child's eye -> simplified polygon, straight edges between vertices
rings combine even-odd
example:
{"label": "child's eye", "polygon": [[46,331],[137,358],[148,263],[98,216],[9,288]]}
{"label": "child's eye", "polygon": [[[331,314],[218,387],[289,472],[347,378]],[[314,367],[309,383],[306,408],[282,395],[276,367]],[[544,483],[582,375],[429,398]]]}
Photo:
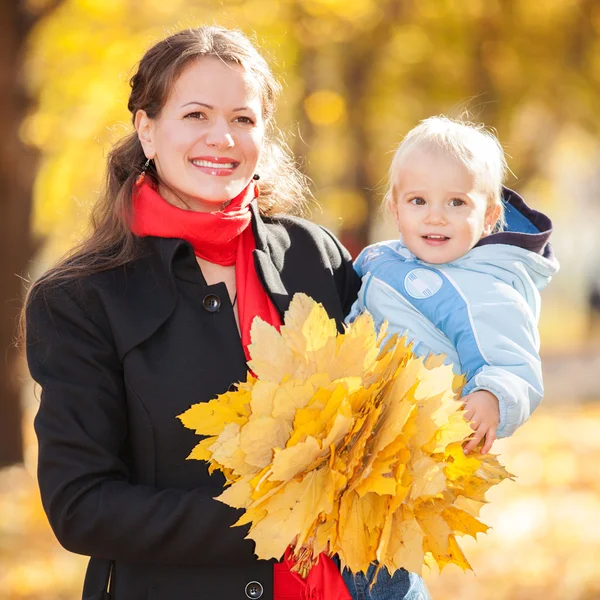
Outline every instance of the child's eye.
{"label": "child's eye", "polygon": [[422,206],[426,204],[425,200],[423,198],[419,197],[415,197],[411,199],[410,200],[409,202],[413,204],[418,206]]}
{"label": "child's eye", "polygon": [[464,205],[465,203],[462,199],[458,198],[454,198],[450,200],[449,205],[452,206],[456,207]]}
{"label": "child's eye", "polygon": [[189,113],[183,118],[190,119],[205,119],[206,117],[204,113],[197,111]]}

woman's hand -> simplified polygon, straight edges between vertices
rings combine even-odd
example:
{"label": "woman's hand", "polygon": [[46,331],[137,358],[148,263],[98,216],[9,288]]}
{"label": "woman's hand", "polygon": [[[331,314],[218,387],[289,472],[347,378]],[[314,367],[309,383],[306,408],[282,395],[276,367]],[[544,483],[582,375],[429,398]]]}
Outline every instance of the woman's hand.
{"label": "woman's hand", "polygon": [[496,438],[496,433],[499,422],[499,405],[497,397],[490,392],[483,390],[479,390],[467,395],[463,398],[465,411],[465,417],[471,424],[474,433],[464,447],[464,453],[469,454],[479,443],[485,437],[485,441],[480,451],[482,455],[488,453],[491,449],[492,445]]}

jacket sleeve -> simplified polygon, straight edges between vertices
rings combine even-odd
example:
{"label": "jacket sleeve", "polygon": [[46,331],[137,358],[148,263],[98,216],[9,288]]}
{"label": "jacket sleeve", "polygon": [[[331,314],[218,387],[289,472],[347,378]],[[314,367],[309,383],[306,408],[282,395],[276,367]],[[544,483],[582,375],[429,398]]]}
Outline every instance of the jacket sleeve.
{"label": "jacket sleeve", "polygon": [[330,253],[330,259],[333,266],[334,276],[345,316],[349,314],[353,304],[356,300],[361,281],[353,266],[351,255],[335,236],[325,228],[322,228],[332,243],[332,247]]}
{"label": "jacket sleeve", "polygon": [[70,285],[36,286],[27,306],[27,359],[32,376],[42,387],[40,406],[34,423],[39,442],[38,477],[44,508],[57,538],[67,550],[91,556],[134,562],[173,564],[234,564],[241,551],[247,563],[249,554],[244,528],[229,528],[240,513],[213,499],[214,489],[160,489],[131,483],[127,467],[121,458],[127,433],[127,415],[123,373],[104,313],[84,306],[79,293]]}
{"label": "jacket sleeve", "polygon": [[[458,351],[463,368],[468,374],[468,381],[463,391],[464,395],[479,390],[488,390],[499,399],[500,418],[497,437],[508,437],[528,419],[543,397],[543,387],[541,365],[539,354],[539,336],[535,317],[523,297],[507,284],[502,290],[490,290],[490,299],[480,298],[468,305],[467,317],[460,341],[453,340]],[[469,365],[478,363],[478,367],[471,370]],[[502,298],[501,302],[497,300],[499,294]]]}

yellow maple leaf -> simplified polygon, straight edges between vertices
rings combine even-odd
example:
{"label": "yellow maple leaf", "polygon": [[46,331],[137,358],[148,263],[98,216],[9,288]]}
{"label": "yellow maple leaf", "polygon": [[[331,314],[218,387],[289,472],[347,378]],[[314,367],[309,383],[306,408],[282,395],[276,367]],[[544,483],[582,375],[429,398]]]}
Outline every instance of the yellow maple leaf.
{"label": "yellow maple leaf", "polygon": [[416,458],[413,462],[411,470],[413,474],[413,483],[410,494],[410,498],[414,501],[420,498],[426,498],[440,495],[446,487],[446,477],[444,473],[443,465],[430,457],[422,455]]}
{"label": "yellow maple leaf", "polygon": [[469,513],[455,506],[450,506],[442,511],[442,515],[452,530],[457,533],[464,535],[469,535],[476,539],[476,534],[480,532],[486,533],[489,528]]}
{"label": "yellow maple leaf", "polygon": [[223,491],[217,498],[220,501],[234,508],[247,508],[251,502],[251,495],[252,489],[250,483],[250,477],[248,477],[237,481]]}
{"label": "yellow maple leaf", "polygon": [[313,378],[306,381],[300,381],[293,379],[289,379],[281,382],[274,394],[273,399],[273,403],[272,416],[276,418],[282,418],[291,425],[294,421],[296,414],[298,410],[306,407],[314,395],[319,386],[313,383]]}
{"label": "yellow maple leaf", "polygon": [[232,393],[219,396],[211,402],[195,404],[178,417],[185,427],[195,430],[198,435],[217,435],[221,433],[225,423],[236,423],[241,424],[246,422],[249,412],[248,399],[247,394],[243,393],[239,394]]}
{"label": "yellow maple leaf", "polygon": [[375,504],[379,508],[381,501],[381,497],[375,494],[371,497],[361,499],[357,494],[353,492],[342,496],[339,512],[337,544],[336,549],[342,563],[354,572],[366,571],[370,563],[368,557],[375,554],[377,547],[377,537],[373,534],[373,530],[368,525],[370,515],[372,520],[372,508]]}
{"label": "yellow maple leaf", "polygon": [[248,472],[245,453],[240,449],[240,426],[236,423],[230,423],[225,426],[221,435],[217,437],[215,442],[211,445],[209,449],[212,454],[212,460],[218,463],[225,468],[235,470],[240,470],[246,473]]}
{"label": "yellow maple leaf", "polygon": [[265,322],[259,318],[255,318],[251,327],[251,343],[248,348],[252,357],[249,363],[249,367],[256,375],[259,380],[279,383],[285,378],[294,374],[296,360],[292,351],[285,342],[275,327]]}
{"label": "yellow maple leaf", "polygon": [[313,471],[300,481],[293,480],[278,494],[273,495],[265,502],[260,507],[268,512],[264,518],[258,521],[249,535],[256,543],[256,554],[264,558],[280,558],[294,539],[298,538],[298,546],[301,546],[308,536],[317,519],[319,513],[330,511],[333,503],[333,489],[336,482],[327,468],[319,471]]}
{"label": "yellow maple leaf", "polygon": [[454,499],[453,506],[459,509],[461,509],[473,516],[478,517],[482,508],[486,502],[480,502],[467,497],[462,495],[459,495]]}
{"label": "yellow maple leaf", "polygon": [[462,443],[460,441],[454,442],[447,445],[444,451],[445,455],[445,473],[448,478],[453,481],[466,477],[471,477],[480,469],[482,462],[481,456],[476,453],[472,453],[468,456],[464,454]]}
{"label": "yellow maple leaf", "polygon": [[275,400],[274,396],[280,388],[279,384],[273,381],[268,380],[258,379],[253,387],[250,405],[251,412],[253,417],[264,416],[275,416]]}
{"label": "yellow maple leaf", "polygon": [[331,360],[331,356],[335,356],[337,329],[334,319],[330,319],[322,305],[316,303],[304,294],[296,294],[290,304],[284,324],[281,328],[281,335],[283,340],[296,355],[302,357],[306,365],[304,376],[309,376],[313,373],[327,373],[326,366]]}
{"label": "yellow maple leaf", "polygon": [[207,461],[211,460],[212,454],[210,450],[211,446],[217,441],[218,437],[213,435],[212,437],[208,437],[199,442],[193,449],[190,454],[187,458],[189,459],[202,460]]}
{"label": "yellow maple leaf", "polygon": [[438,563],[440,570],[447,564],[454,564],[458,566],[464,570],[473,570],[470,564],[466,558],[456,539],[455,535],[449,535],[449,543],[448,545],[450,558],[447,562],[442,564]]}
{"label": "yellow maple leaf", "polygon": [[397,486],[397,482],[394,473],[394,466],[397,461],[394,456],[385,460],[378,460],[374,462],[368,474],[363,476],[358,484],[355,488],[356,493],[361,497],[370,492],[374,492],[380,495],[395,495]]}
{"label": "yellow maple leaf", "polygon": [[424,554],[423,551],[423,543],[425,535],[422,529],[415,519],[411,511],[405,510],[396,512],[393,516],[390,539],[387,554],[381,553],[380,562],[387,565],[392,570],[403,568],[411,572],[421,574]]}
{"label": "yellow maple leaf", "polygon": [[268,416],[258,416],[250,419],[241,429],[239,437],[240,441],[240,446],[246,456],[246,462],[251,465],[261,468],[265,467],[272,461],[275,448],[284,448],[291,432],[291,427],[282,419],[278,419]]}
{"label": "yellow maple leaf", "polygon": [[281,450],[276,450],[272,463],[270,479],[278,481],[284,481],[293,479],[299,473],[309,468],[310,465],[315,462],[322,452],[321,444],[313,437],[309,436],[303,441]]}
{"label": "yellow maple leaf", "polygon": [[451,559],[451,550],[449,547],[449,538],[452,534],[452,530],[441,514],[441,507],[439,502],[435,501],[427,501],[418,503],[415,507],[415,517],[423,531],[425,535],[423,542],[423,550],[432,554],[438,565],[447,564]]}
{"label": "yellow maple leaf", "polygon": [[377,346],[377,335],[374,328],[373,320],[370,314],[365,312],[357,317],[350,328],[346,329],[345,335],[339,336],[334,360],[329,370],[329,374],[332,379],[340,379],[353,376],[360,376],[373,365],[379,354],[379,350]]}

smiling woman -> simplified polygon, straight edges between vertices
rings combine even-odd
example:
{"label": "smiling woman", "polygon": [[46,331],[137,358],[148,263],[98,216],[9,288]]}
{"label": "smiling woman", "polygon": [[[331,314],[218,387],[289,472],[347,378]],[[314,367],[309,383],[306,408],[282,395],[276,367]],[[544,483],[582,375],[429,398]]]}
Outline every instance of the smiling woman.
{"label": "smiling woman", "polygon": [[[27,357],[33,378],[42,386],[42,397],[34,425],[39,441],[39,483],[44,507],[58,540],[69,550],[91,556],[84,586],[85,600],[188,600],[200,598],[301,598],[304,587],[284,565],[257,560],[242,528],[232,528],[238,512],[212,499],[221,493],[224,480],[199,461],[186,461],[196,437],[175,418],[194,403],[210,400],[246,378],[251,325],[255,315],[278,327],[294,293],[302,291],[321,303],[340,329],[360,286],[348,253],[329,232],[300,218],[284,215],[304,203],[307,185],[276,135],[273,114],[279,87],[263,58],[243,34],[214,26],[179,32],[148,49],[132,79],[129,106],[135,131],[114,147],[108,158],[106,189],[95,209],[92,235],[33,286],[26,301]],[[349,597],[333,561],[325,558],[319,564],[329,566],[328,599],[339,600]]]}

